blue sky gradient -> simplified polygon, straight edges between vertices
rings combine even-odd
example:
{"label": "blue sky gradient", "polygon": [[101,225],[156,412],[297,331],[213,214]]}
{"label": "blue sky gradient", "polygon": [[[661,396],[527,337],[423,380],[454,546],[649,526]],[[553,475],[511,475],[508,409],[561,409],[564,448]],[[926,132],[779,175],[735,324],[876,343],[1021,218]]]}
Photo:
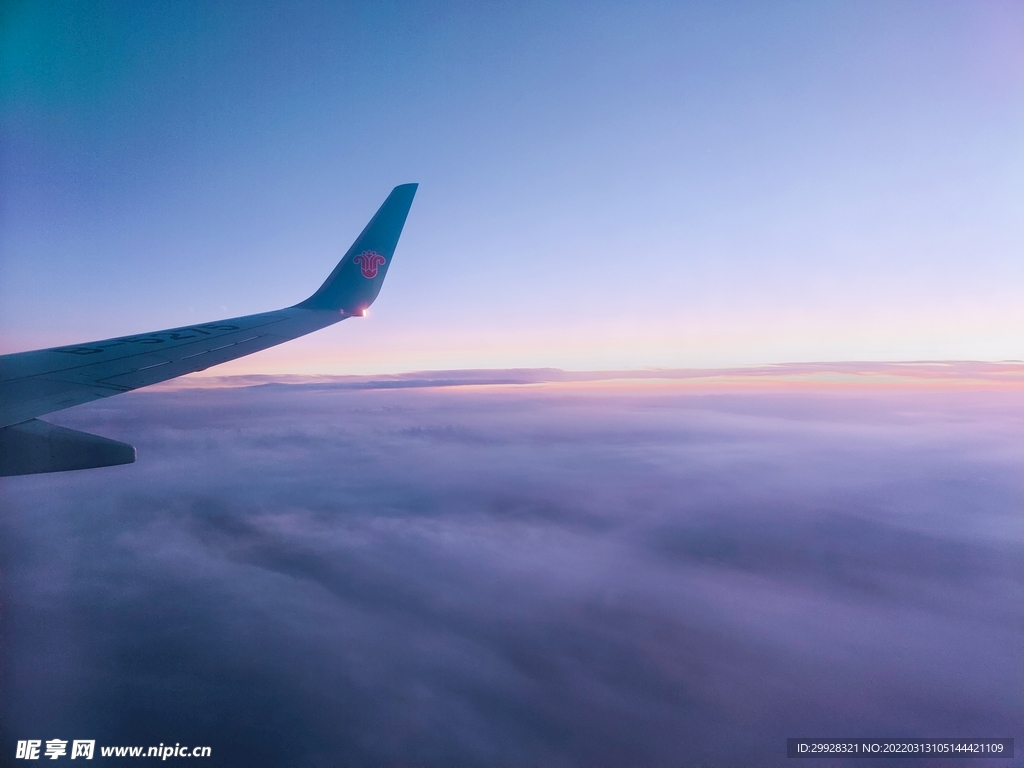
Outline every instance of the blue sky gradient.
{"label": "blue sky gradient", "polygon": [[88,340],[269,309],[301,300],[318,285],[393,184],[422,183],[393,271],[371,317],[235,364],[227,372],[361,373],[459,367],[555,366],[569,369],[725,365],[844,359],[1020,359],[1024,345],[1024,219],[1018,214],[1024,194],[1024,52],[1024,10],[1016,3],[521,3],[162,3],[6,3],[2,17],[0,319],[4,352]]}

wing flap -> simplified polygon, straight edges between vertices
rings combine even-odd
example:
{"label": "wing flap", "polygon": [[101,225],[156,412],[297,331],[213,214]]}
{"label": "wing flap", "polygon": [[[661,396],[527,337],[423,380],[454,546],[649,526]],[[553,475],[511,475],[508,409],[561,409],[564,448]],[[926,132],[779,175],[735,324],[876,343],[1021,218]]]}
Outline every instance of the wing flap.
{"label": "wing flap", "polygon": [[135,447],[125,443],[33,419],[26,422],[0,429],[0,477],[85,469],[133,463],[136,459]]}

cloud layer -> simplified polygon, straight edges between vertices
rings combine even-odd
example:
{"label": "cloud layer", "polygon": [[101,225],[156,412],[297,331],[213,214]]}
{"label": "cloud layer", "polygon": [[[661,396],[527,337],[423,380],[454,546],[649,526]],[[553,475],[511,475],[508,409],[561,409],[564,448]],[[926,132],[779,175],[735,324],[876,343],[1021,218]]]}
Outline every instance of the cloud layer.
{"label": "cloud layer", "polygon": [[665,388],[495,387],[362,390],[324,384],[138,393],[62,414],[60,422],[137,444],[137,465],[11,480],[3,485],[5,751],[16,738],[95,738],[102,744],[196,743],[212,746],[216,765],[619,765],[778,764],[788,736],[1018,736],[1024,704],[1024,397],[1015,392],[871,391],[707,394]]}

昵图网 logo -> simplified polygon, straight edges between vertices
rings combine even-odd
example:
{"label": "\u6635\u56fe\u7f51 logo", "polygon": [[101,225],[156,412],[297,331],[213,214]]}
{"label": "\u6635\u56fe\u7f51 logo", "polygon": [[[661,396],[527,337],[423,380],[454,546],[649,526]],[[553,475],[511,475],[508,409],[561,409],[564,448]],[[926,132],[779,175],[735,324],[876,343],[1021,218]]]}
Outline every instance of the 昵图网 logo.
{"label": "\u6635\u56fe\u7f51 logo", "polygon": [[377,276],[378,272],[378,268],[386,262],[385,257],[373,251],[365,251],[354,257],[354,262],[360,266],[363,277],[368,278],[373,278]]}

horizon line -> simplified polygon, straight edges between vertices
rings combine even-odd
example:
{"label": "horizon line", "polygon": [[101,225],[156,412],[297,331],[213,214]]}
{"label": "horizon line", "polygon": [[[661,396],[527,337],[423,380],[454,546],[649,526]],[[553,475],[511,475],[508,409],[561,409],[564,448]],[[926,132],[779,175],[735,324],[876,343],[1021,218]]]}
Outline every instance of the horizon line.
{"label": "horizon line", "polygon": [[199,373],[155,385],[149,389],[182,389],[235,388],[274,385],[324,387],[355,390],[384,389],[608,384],[680,386],[720,385],[801,386],[925,386],[946,385],[1001,388],[1024,385],[1024,360],[988,361],[964,360],[918,360],[914,361],[854,361],[779,363],[721,368],[657,368],[582,370],[567,370],[555,367],[438,369],[376,374],[321,374],[283,373],[214,375]]}

